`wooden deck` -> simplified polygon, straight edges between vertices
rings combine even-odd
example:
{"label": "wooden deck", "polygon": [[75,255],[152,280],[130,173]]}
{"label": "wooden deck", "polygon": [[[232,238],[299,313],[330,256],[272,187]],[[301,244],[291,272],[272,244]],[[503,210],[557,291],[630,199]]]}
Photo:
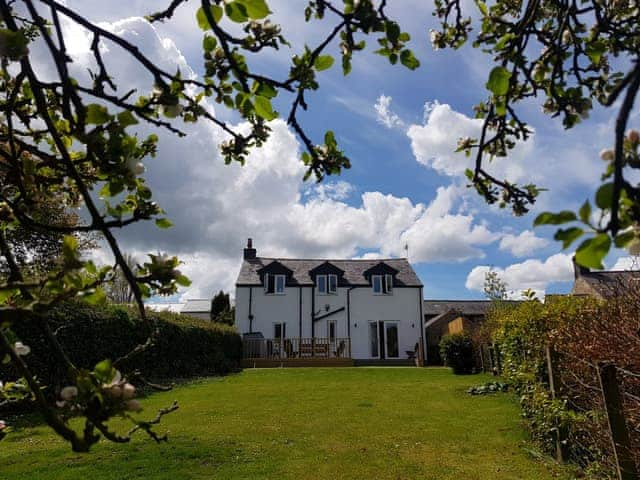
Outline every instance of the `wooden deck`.
{"label": "wooden deck", "polygon": [[347,367],[355,365],[353,359],[349,358],[324,358],[316,357],[314,358],[284,358],[280,359],[268,358],[251,358],[242,360],[242,368],[269,368],[292,367]]}

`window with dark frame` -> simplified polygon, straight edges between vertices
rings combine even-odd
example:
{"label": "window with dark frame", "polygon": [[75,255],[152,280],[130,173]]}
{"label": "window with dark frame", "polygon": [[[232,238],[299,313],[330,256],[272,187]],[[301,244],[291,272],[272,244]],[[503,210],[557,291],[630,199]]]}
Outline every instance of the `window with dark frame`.
{"label": "window with dark frame", "polygon": [[316,275],[316,284],[318,293],[322,295],[333,294],[337,294],[337,286],[338,282],[337,279],[337,275],[333,274],[329,274],[325,275]]}
{"label": "window with dark frame", "polygon": [[372,282],[373,293],[377,295],[388,295],[392,294],[393,290],[393,276],[390,274],[386,274],[384,275],[372,275],[371,283]]}
{"label": "window with dark frame", "polygon": [[285,275],[265,274],[264,282],[265,290],[265,294],[284,294],[285,291],[286,279]]}

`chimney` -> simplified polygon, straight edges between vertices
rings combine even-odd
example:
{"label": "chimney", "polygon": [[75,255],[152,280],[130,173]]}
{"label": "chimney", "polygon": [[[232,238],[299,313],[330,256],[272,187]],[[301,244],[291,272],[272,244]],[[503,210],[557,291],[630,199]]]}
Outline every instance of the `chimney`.
{"label": "chimney", "polygon": [[574,255],[572,258],[572,260],[574,271],[574,279],[577,279],[583,275],[586,274],[590,273],[590,269],[587,267],[582,266],[578,264]]}
{"label": "chimney", "polygon": [[256,249],[253,248],[252,243],[252,239],[248,237],[246,249],[245,247],[244,252],[243,258],[246,260],[255,259],[256,257]]}

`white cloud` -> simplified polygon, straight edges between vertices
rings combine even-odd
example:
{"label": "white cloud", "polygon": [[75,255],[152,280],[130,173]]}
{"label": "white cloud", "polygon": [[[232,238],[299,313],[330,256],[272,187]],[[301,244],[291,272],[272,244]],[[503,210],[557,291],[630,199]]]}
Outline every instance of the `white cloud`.
{"label": "white cloud", "polygon": [[530,256],[532,252],[545,247],[549,244],[549,241],[543,238],[537,237],[533,231],[529,230],[525,230],[518,235],[509,234],[505,234],[502,238],[499,245],[500,250],[507,251],[517,257],[521,257]]}
{"label": "white cloud", "polygon": [[506,283],[509,290],[518,292],[529,289],[539,292],[545,291],[549,283],[556,282],[571,281],[573,277],[573,268],[570,254],[559,253],[549,257],[544,261],[536,259],[529,259],[520,263],[513,264],[505,268],[496,268],[484,265],[474,267],[468,275],[465,283],[466,289],[482,292],[486,273],[492,269],[497,272],[499,277]]}
{"label": "white cloud", "polygon": [[[179,124],[189,135],[184,139],[161,131],[158,157],[148,160],[146,177],[156,199],[176,225],[168,231],[158,231],[152,224],[136,225],[116,232],[124,250],[143,258],[146,252],[159,250],[178,255],[185,263],[180,267],[194,282],[183,294],[189,297],[206,297],[219,288],[231,290],[240,265],[242,249],[247,237],[253,237],[259,255],[276,256],[353,257],[360,249],[371,250],[364,256],[404,256],[407,243],[413,262],[456,261],[484,256],[482,248],[500,237],[487,226],[476,222],[473,216],[461,210],[460,205],[464,188],[453,186],[439,188],[434,199],[428,204],[414,202],[410,199],[374,191],[363,192],[355,202],[347,202],[355,188],[344,180],[311,187],[302,183],[304,167],[299,160],[300,144],[282,119],[271,122],[272,135],[262,148],[252,151],[243,167],[238,164],[224,165],[216,145],[225,138],[211,123]],[[185,75],[194,74],[173,42],[161,37],[155,27],[140,18],[130,18],[104,26],[134,40],[153,61],[169,71],[179,66]],[[150,88],[150,80],[118,50],[114,48],[104,54],[118,84],[144,92]],[[78,77],[90,63],[87,40],[76,32],[75,65]],[[150,128],[140,126],[140,135],[150,132]]]}
{"label": "white cloud", "polygon": [[[439,173],[450,176],[462,176],[466,169],[472,167],[474,161],[462,152],[455,152],[458,140],[467,137],[479,139],[482,124],[482,120],[471,118],[452,109],[449,104],[429,103],[425,105],[425,121],[423,125],[412,124],[407,130],[407,134],[411,140],[412,151],[418,162],[435,170]],[[533,137],[526,142],[520,143],[510,152],[509,157],[497,158],[486,166],[489,172],[514,182],[520,180],[524,175],[523,160],[531,154]]]}
{"label": "white cloud", "polygon": [[640,259],[636,257],[628,256],[622,256],[617,259],[615,264],[609,270],[640,270]]}
{"label": "white cloud", "polygon": [[389,129],[398,128],[404,128],[404,123],[398,115],[392,112],[390,106],[392,99],[390,96],[386,96],[382,93],[378,98],[374,106],[377,121]]}

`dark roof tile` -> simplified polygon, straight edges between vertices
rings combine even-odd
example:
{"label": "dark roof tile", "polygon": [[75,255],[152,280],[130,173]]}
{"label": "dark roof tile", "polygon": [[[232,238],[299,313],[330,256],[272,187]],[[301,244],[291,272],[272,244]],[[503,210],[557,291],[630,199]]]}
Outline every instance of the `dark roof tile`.
{"label": "dark roof tile", "polygon": [[327,261],[344,271],[344,279],[348,285],[369,285],[364,276],[364,272],[382,262],[397,270],[396,281],[396,286],[420,287],[422,284],[407,259],[401,258],[388,259],[356,260],[298,259],[270,258],[258,257],[254,259],[245,259],[242,264],[236,285],[261,285],[260,277],[258,271],[272,262],[276,261],[293,271],[292,283],[299,285],[313,285],[309,272]]}

